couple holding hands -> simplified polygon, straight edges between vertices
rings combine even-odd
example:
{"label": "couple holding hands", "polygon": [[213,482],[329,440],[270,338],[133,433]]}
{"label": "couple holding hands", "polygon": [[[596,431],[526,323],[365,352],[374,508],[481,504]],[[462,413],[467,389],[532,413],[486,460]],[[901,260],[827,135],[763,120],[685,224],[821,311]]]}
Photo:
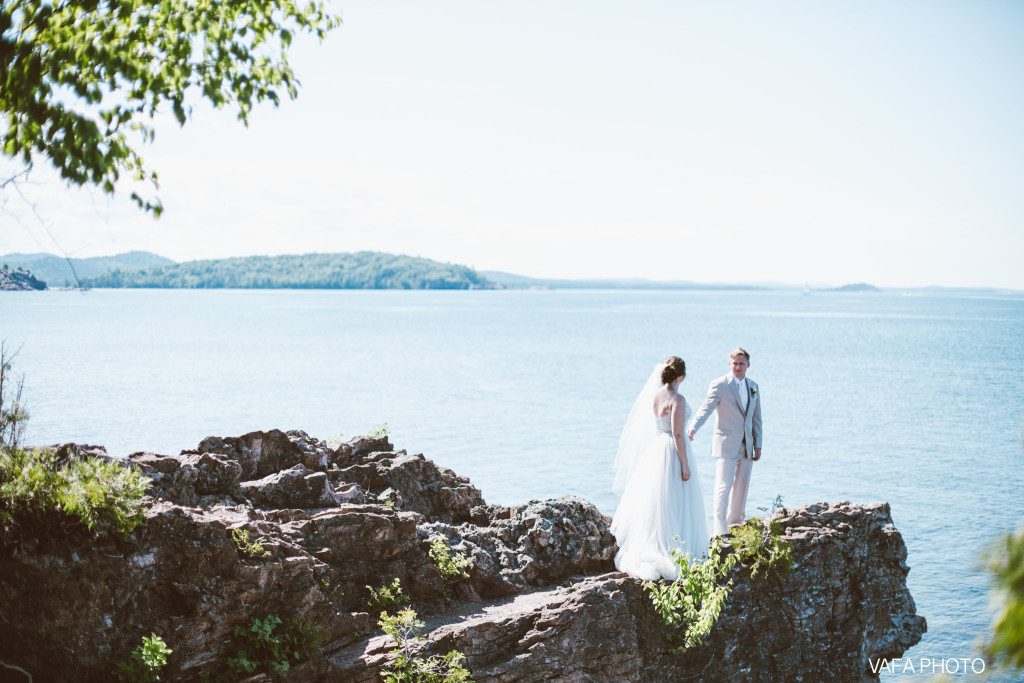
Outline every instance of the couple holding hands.
{"label": "couple holding hands", "polygon": [[709,534],[696,464],[691,444],[694,434],[714,412],[715,418],[712,452],[717,462],[714,492],[714,535],[727,534],[729,525],[742,522],[752,466],[761,456],[762,434],[759,386],[745,376],[751,356],[739,347],[730,353],[730,372],[711,383],[706,398],[694,417],[678,389],[686,374],[685,362],[674,355],[658,365],[635,401],[621,435],[616,459],[613,489],[622,495],[610,528],[619,545],[614,566],[642,580],[675,579],[678,571],[672,559],[671,551],[676,547],[696,561],[708,551]]}

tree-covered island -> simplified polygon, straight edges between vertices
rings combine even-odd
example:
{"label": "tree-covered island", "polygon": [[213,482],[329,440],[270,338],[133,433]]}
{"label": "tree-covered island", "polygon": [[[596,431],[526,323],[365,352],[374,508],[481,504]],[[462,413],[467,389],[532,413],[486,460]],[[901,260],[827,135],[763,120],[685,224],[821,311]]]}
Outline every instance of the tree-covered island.
{"label": "tree-covered island", "polygon": [[423,258],[368,251],[347,253],[236,257],[223,259],[203,260],[152,266],[136,270],[113,270],[82,280],[82,286],[98,288],[267,288],[310,289],[476,289],[497,287],[470,267],[456,264],[443,263]]}

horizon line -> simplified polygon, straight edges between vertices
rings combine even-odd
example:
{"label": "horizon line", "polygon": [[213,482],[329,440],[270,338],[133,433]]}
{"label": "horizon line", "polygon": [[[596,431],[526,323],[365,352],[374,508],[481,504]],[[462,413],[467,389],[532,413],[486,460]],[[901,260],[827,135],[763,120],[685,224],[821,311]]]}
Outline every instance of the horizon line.
{"label": "horizon line", "polygon": [[[503,270],[479,268],[470,265],[415,255],[367,249],[352,251],[319,251],[299,253],[255,254],[197,258],[180,261],[143,249],[131,249],[117,254],[79,257],[42,252],[27,253],[13,252],[2,255],[0,259],[11,257],[53,257],[63,261],[74,260],[113,258],[130,254],[147,254],[169,260],[175,265],[201,261],[215,261],[244,258],[265,258],[366,253],[373,253],[414,258],[467,267],[486,277],[488,273],[534,281],[536,286],[546,286],[542,283],[564,283],[568,284],[597,283],[617,284],[642,283],[649,286],[644,289],[657,289],[656,285],[662,285],[669,289],[692,288],[771,289],[806,289],[812,292],[830,291],[847,287],[866,286],[882,291],[905,291],[934,289],[968,291],[983,291],[1007,293],[1024,293],[1024,289],[991,285],[876,285],[866,281],[850,282],[841,285],[819,282],[811,283],[806,280],[803,284],[783,281],[709,282],[690,280],[666,280],[652,279],[636,276],[600,277],[530,276]],[[527,288],[531,285],[518,285],[500,285],[507,288]],[[617,287],[624,290],[630,287]]]}

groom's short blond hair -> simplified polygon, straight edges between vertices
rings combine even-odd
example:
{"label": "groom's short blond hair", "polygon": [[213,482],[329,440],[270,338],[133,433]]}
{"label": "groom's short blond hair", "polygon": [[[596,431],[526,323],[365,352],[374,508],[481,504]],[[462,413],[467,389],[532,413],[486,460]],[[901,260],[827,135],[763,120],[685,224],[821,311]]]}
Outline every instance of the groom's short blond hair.
{"label": "groom's short blond hair", "polygon": [[730,359],[733,359],[739,355],[743,355],[748,363],[750,362],[750,354],[744,349],[740,347],[736,347],[735,349],[731,351],[729,355]]}

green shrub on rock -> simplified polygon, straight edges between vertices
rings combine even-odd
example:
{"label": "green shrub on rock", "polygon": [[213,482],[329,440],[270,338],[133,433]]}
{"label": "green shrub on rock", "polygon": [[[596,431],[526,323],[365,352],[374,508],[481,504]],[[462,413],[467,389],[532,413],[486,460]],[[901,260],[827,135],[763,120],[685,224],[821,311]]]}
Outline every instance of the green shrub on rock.
{"label": "green shrub on rock", "polygon": [[665,634],[668,641],[681,636],[683,643],[674,650],[683,651],[701,644],[710,632],[727,600],[732,586],[732,580],[726,578],[738,559],[737,555],[723,551],[723,543],[719,537],[711,541],[708,557],[700,562],[692,562],[689,553],[684,554],[673,548],[672,557],[679,573],[675,580],[644,581],[643,586],[662,621],[670,630]]}
{"label": "green shrub on rock", "polygon": [[283,623],[280,617],[269,613],[264,619],[253,617],[249,626],[237,626],[234,631],[234,637],[226,643],[227,654],[226,669],[205,674],[201,679],[206,683],[230,683],[264,674],[275,677],[291,669],[292,664],[319,657],[323,642],[329,637],[329,630],[299,615],[289,620],[282,631],[276,630]]}
{"label": "green shrub on rock", "polygon": [[68,486],[61,500],[64,511],[80,520],[89,530],[102,534],[112,533],[124,536],[144,520],[145,516],[141,502],[150,480],[133,468],[95,458],[71,459],[66,466]]}
{"label": "green shrub on rock", "polygon": [[777,509],[782,506],[780,495],[775,500],[771,509],[759,508],[768,515],[768,519],[760,517],[750,517],[742,526],[735,526],[730,529],[731,538],[729,543],[733,550],[739,557],[739,563],[749,568],[752,577],[757,577],[759,573],[769,576],[780,577],[787,574],[793,563],[790,544],[782,539],[782,529],[779,521],[771,517]]}
{"label": "green shrub on rock", "polygon": [[413,643],[426,639],[421,632],[424,624],[412,609],[405,608],[392,617],[385,612],[380,615],[379,624],[384,632],[394,640],[398,648],[394,662],[382,672],[383,682],[388,683],[472,683],[469,671],[464,668],[461,663],[466,657],[456,649],[443,656],[432,656],[424,660],[413,651]]}
{"label": "green shrub on rock", "polygon": [[370,599],[366,607],[372,611],[379,612],[389,607],[409,602],[410,598],[402,591],[400,579],[396,576],[390,585],[385,584],[378,588],[374,588],[368,585],[366,587],[370,594]]}
{"label": "green shrub on rock", "polygon": [[279,674],[290,669],[290,659],[298,660],[298,654],[289,648],[285,638],[273,631],[282,623],[281,619],[272,613],[262,619],[254,617],[248,627],[239,626],[234,629],[235,637],[228,642],[229,657],[227,661],[228,671],[223,671],[210,680],[219,682],[235,681],[259,673]]}
{"label": "green shrub on rock", "polygon": [[4,542],[17,542],[20,536],[40,536],[68,523],[83,525],[88,531],[96,534],[125,536],[145,519],[142,500],[150,480],[131,467],[92,456],[77,457],[73,454],[61,460],[53,450],[22,449],[18,442],[28,416],[21,402],[22,380],[13,378],[11,363],[13,356],[0,342],[0,533]]}
{"label": "green shrub on rock", "polygon": [[437,538],[431,545],[428,553],[432,563],[446,581],[470,577],[466,569],[473,566],[473,561],[462,552],[453,553],[447,543],[442,538]]}
{"label": "green shrub on rock", "polygon": [[264,539],[260,536],[250,541],[250,536],[247,530],[240,528],[235,528],[231,530],[232,538],[239,553],[243,558],[251,560],[258,560],[266,558],[270,555],[270,551],[265,548],[264,543]]}
{"label": "green shrub on rock", "polygon": [[160,680],[159,671],[167,662],[167,655],[173,652],[166,645],[162,638],[153,633],[150,637],[143,637],[143,641],[131,654],[129,659],[118,664],[114,672],[115,677],[122,683],[149,683]]}
{"label": "green shrub on rock", "polygon": [[752,578],[760,574],[777,578],[787,573],[793,563],[791,544],[782,538],[782,527],[776,519],[749,518],[743,525],[731,527],[727,542],[720,537],[712,539],[707,556],[700,561],[691,563],[691,556],[674,549],[672,556],[679,573],[675,580],[644,581],[643,586],[656,611],[669,630],[666,634],[668,641],[682,637],[682,644],[674,648],[674,652],[681,652],[701,644],[711,631],[727,601],[733,584],[728,574],[738,564],[750,571]]}
{"label": "green shrub on rock", "polygon": [[150,480],[131,467],[89,456],[60,462],[52,450],[24,450],[17,448],[0,450],[0,525],[6,530],[38,531],[47,528],[54,522],[68,521],[80,523],[95,534],[125,536],[143,521],[145,516],[142,500]]}

